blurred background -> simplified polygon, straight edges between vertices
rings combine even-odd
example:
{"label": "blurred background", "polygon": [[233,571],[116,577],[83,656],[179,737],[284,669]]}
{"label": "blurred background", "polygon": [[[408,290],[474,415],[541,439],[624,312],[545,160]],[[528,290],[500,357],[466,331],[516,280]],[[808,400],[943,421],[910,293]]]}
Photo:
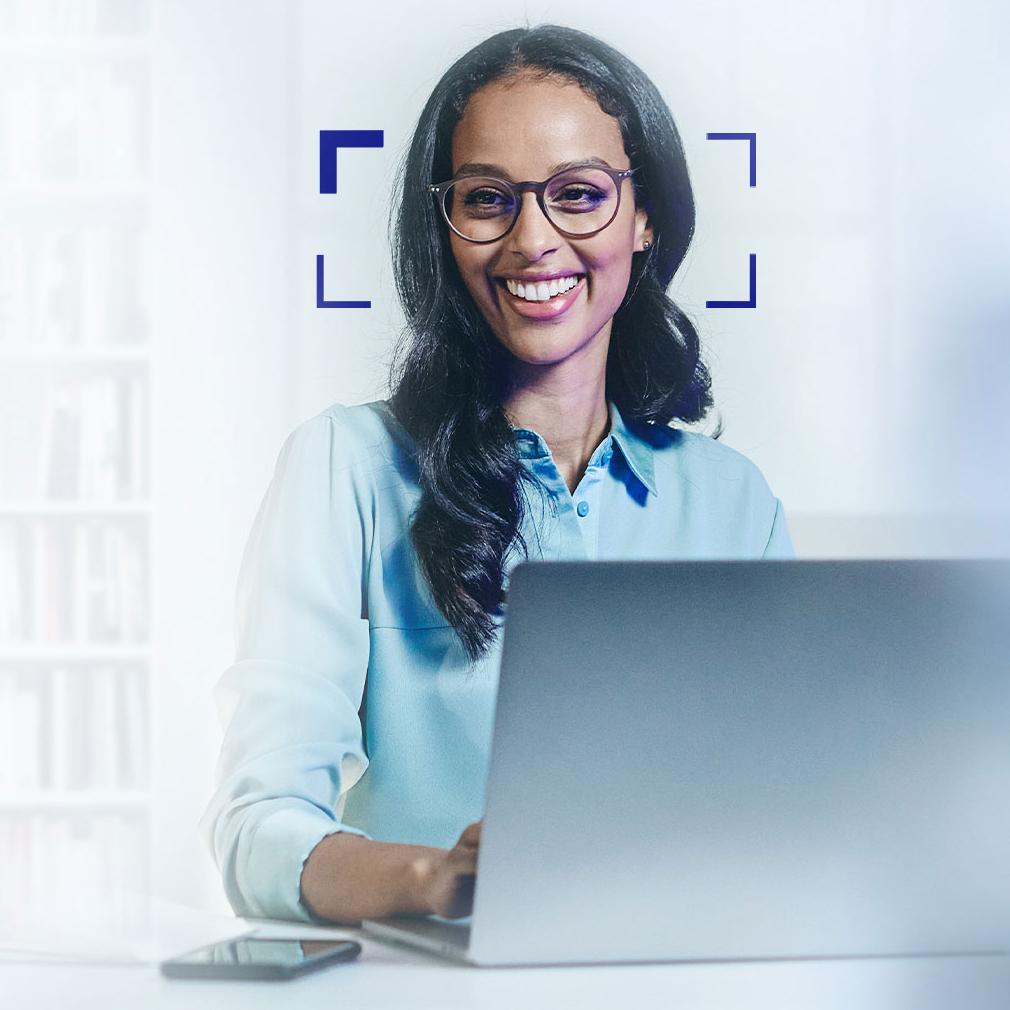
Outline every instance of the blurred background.
{"label": "blurred background", "polygon": [[[697,239],[671,291],[700,327],[719,411],[695,427],[710,434],[721,414],[724,441],[753,459],[783,502],[800,557],[1007,556],[1010,552],[1010,289],[1010,145],[998,104],[1010,91],[1010,9],[991,0],[627,3],[481,5],[459,2],[349,5],[313,0],[0,0],[0,938],[45,930],[52,922],[121,923],[141,894],[227,912],[216,869],[197,834],[221,737],[210,691],[233,650],[235,584],[242,550],[284,438],[297,424],[330,405],[384,398],[387,355],[403,321],[392,283],[386,221],[394,170],[428,94],[453,59],[490,34],[525,23],[564,23],[600,36],[640,64],[667,98],[685,143],[698,203]],[[340,153],[337,196],[318,195],[318,136],[320,129],[383,129],[385,147]],[[372,309],[316,309],[315,257],[324,254],[327,298],[371,300]],[[706,299],[746,299],[748,254],[757,254],[757,308],[706,309]],[[749,187],[746,143],[705,140],[708,132],[757,133],[757,186]]]}

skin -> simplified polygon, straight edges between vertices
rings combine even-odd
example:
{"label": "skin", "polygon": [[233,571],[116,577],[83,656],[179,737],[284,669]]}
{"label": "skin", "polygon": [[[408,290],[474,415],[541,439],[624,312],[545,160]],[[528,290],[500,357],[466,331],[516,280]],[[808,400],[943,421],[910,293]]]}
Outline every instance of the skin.
{"label": "skin", "polygon": [[[509,235],[489,245],[470,243],[449,231],[451,247],[464,284],[500,342],[511,352],[512,365],[502,403],[511,423],[534,430],[543,437],[570,492],[574,493],[593,452],[609,431],[605,377],[613,316],[627,293],[634,254],[643,250],[643,241],[655,239],[645,211],[635,206],[631,179],[622,180],[620,209],[613,223],[593,237],[572,239],[559,233],[540,210],[534,193],[523,194],[520,216]],[[595,99],[569,80],[539,80],[527,74],[491,83],[473,94],[451,138],[453,174],[468,162],[496,164],[506,168],[511,181],[548,179],[554,165],[570,160],[599,156],[615,169],[631,168],[617,119],[603,112]],[[586,290],[561,318],[554,320],[527,319],[510,310],[494,275],[560,269],[586,274]]]}
{"label": "skin", "polygon": [[446,851],[444,857],[437,857],[428,864],[426,884],[428,903],[433,912],[447,918],[458,918],[471,914],[482,821],[478,821],[467,826],[454,847]]}

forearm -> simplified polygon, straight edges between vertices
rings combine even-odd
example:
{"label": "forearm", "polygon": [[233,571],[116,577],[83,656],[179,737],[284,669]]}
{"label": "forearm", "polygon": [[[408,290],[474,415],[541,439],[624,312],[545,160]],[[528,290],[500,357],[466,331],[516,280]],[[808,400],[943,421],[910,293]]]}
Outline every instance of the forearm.
{"label": "forearm", "polygon": [[445,856],[445,850],[424,846],[376,841],[346,832],[336,832],[325,837],[316,845],[305,862],[301,879],[302,902],[318,917],[346,923],[398,914],[426,914],[431,912],[427,890],[436,861]]}

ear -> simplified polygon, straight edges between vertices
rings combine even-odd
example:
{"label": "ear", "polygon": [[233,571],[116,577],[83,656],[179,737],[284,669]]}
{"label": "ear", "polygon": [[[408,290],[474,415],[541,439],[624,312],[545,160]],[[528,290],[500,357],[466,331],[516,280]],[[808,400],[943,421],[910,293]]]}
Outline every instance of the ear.
{"label": "ear", "polygon": [[634,252],[648,251],[643,248],[643,244],[646,240],[652,245],[655,241],[652,227],[648,220],[648,216],[645,208],[638,208],[636,211],[636,218],[634,244]]}

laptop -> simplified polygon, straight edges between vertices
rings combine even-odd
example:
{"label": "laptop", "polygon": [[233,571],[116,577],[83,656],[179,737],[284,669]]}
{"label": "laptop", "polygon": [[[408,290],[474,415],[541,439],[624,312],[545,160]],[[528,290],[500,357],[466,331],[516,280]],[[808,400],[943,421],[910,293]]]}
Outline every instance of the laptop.
{"label": "laptop", "polygon": [[1010,939],[1010,559],[915,559],[911,560],[522,561],[511,574],[473,911],[467,920],[409,917],[364,921],[368,933],[481,966],[610,963],[1006,952]]}

